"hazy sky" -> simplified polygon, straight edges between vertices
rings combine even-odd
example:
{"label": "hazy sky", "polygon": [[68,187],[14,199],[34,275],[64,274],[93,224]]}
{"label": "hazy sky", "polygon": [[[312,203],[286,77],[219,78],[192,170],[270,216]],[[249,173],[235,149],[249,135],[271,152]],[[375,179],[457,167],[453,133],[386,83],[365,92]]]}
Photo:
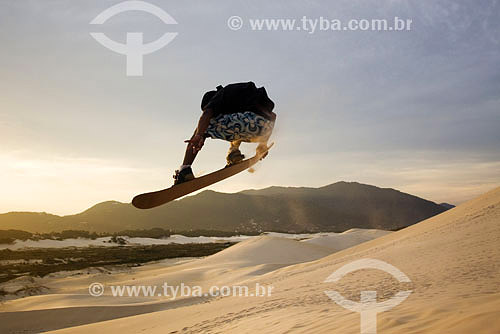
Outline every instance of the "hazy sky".
{"label": "hazy sky", "polygon": [[[296,186],[320,186],[342,180],[395,188],[438,202],[445,201],[458,204],[500,184],[500,5],[498,1],[355,1],[205,1],[149,1],[165,10],[177,21],[178,25],[166,25],[156,17],[144,12],[121,13],[99,26],[89,24],[100,12],[121,1],[50,1],[2,0],[0,4],[0,212],[27,210],[67,214],[76,213],[104,200],[130,201],[135,194],[167,187],[174,181],[171,176],[182,160],[185,139],[191,135],[199,116],[201,94],[219,84],[252,80],[259,86],[264,85],[276,104],[277,122],[273,140],[277,143],[268,157],[253,174],[244,172],[210,188],[227,192],[273,185]],[[246,20],[258,18],[300,18],[345,19],[412,18],[411,31],[317,31],[313,34],[303,31],[251,31]],[[178,32],[178,36],[165,48],[144,57],[144,76],[128,78],[125,74],[126,57],[112,52],[95,41],[88,33],[98,31],[119,42],[125,42],[127,32],[143,32],[146,42],[155,40],[166,32]],[[198,175],[223,167],[228,144],[222,141],[208,140],[193,168]],[[228,29],[226,20],[234,14],[243,18],[244,26],[239,32]],[[249,144],[245,153],[252,153]]]}

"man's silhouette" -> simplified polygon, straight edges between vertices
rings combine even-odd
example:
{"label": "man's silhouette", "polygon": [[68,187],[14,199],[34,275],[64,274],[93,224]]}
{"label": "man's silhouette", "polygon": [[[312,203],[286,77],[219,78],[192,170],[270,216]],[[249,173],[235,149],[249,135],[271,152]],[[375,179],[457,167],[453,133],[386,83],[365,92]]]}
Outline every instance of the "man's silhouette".
{"label": "man's silhouette", "polygon": [[184,141],[188,143],[183,162],[179,170],[174,175],[175,185],[194,179],[191,167],[198,152],[202,148],[206,138],[220,139],[230,141],[230,148],[226,160],[228,166],[240,162],[244,159],[244,155],[240,152],[239,147],[242,142],[258,142],[257,151],[263,151],[267,149],[267,143],[274,126],[276,115],[273,111],[274,103],[270,100],[264,87],[257,88],[253,82],[230,84],[224,87],[218,86],[216,91],[209,91],[204,94],[201,104],[202,114],[199,120],[198,125],[191,139]]}

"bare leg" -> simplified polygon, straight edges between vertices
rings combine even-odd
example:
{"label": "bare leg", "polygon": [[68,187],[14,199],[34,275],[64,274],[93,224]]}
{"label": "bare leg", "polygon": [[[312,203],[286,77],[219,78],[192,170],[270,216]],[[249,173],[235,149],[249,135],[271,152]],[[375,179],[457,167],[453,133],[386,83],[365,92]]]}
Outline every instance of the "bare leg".
{"label": "bare leg", "polygon": [[[193,146],[190,142],[187,146],[185,153],[184,159],[183,161],[183,165],[192,165],[196,157],[198,152],[197,150],[193,150]],[[195,134],[192,134],[194,135],[190,138],[193,138]]]}
{"label": "bare leg", "polygon": [[240,140],[237,140],[230,142],[230,146],[228,154],[226,158],[227,166],[232,165],[241,162],[244,158],[244,156],[239,150],[240,145],[242,141]]}
{"label": "bare leg", "polygon": [[[193,140],[197,133],[200,136],[204,136],[209,125],[211,119],[213,115],[213,111],[211,108],[203,109],[203,113],[199,120],[198,125],[193,135],[190,140]],[[194,161],[196,157],[197,151],[204,145],[201,142],[201,146],[196,150],[194,150],[195,145],[189,143],[186,149],[184,158],[183,165],[191,165]]]}
{"label": "bare leg", "polygon": [[239,150],[239,148],[241,144],[242,141],[240,140],[237,140],[230,142],[230,146],[228,154],[237,150]]}

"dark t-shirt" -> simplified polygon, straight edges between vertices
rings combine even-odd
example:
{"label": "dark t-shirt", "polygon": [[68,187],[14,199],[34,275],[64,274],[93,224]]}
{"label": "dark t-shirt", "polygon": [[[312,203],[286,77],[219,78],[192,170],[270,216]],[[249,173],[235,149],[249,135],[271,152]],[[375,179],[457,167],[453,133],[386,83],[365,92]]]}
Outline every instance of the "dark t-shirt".
{"label": "dark t-shirt", "polygon": [[272,112],[274,106],[274,102],[270,100],[264,87],[257,88],[253,82],[247,82],[243,83],[234,83],[218,89],[216,93],[209,101],[204,108],[211,108],[214,112],[214,117],[223,114],[229,114],[248,111],[251,111],[269,120],[274,121],[275,116]]}

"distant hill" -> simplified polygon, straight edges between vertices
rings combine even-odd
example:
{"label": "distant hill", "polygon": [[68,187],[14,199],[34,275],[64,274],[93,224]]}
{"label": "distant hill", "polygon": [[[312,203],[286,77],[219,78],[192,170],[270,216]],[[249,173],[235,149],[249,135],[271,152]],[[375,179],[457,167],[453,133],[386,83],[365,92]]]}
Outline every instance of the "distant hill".
{"label": "distant hill", "polygon": [[43,212],[8,212],[10,213],[0,214],[0,229],[12,229],[28,231],[33,232],[47,232],[47,226],[51,224],[55,224],[57,222],[61,222],[63,218],[59,216],[50,214]]}
{"label": "distant hill", "polygon": [[445,211],[447,207],[392,189],[388,189],[352,182],[338,182],[327,186],[315,188],[272,187],[260,190],[248,190],[232,194],[207,191],[175,201],[151,210],[141,210],[134,208],[131,204],[112,201],[100,203],[79,214],[64,216],[58,216],[45,213],[15,212],[0,214],[0,229],[16,229],[37,232],[61,231],[69,229],[102,232],[114,232],[130,229],[146,229],[158,227],[175,231],[197,229],[246,232],[267,231],[285,231],[289,232],[316,231],[342,231],[352,228],[371,228],[394,230],[410,225]]}

